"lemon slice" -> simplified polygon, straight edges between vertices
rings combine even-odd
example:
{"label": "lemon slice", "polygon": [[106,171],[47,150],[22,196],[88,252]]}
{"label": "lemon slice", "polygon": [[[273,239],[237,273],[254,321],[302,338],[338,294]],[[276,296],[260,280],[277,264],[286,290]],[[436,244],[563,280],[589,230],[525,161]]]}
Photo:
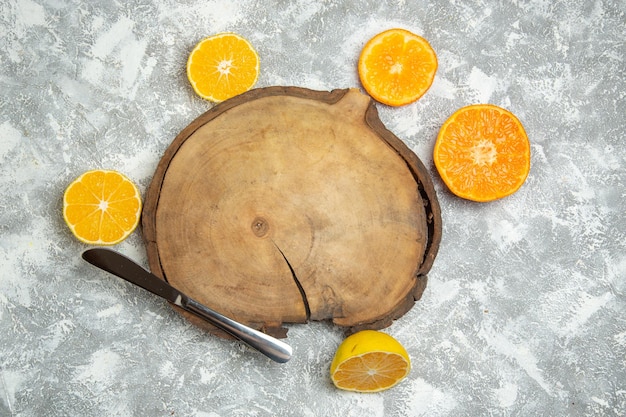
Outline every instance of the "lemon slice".
{"label": "lemon slice", "polygon": [[430,87],[434,80],[438,64],[435,52],[427,40],[406,30],[395,28],[380,33],[367,42],[360,54],[358,65],[359,77],[364,88],[377,101],[392,106],[399,106],[411,103],[419,99]]}
{"label": "lemon slice", "polygon": [[220,33],[201,40],[190,53],[187,63],[187,77],[195,92],[204,99],[215,102],[220,102],[247,91],[254,86],[258,78],[259,72],[259,56],[249,41],[237,34],[231,33]]}
{"label": "lemon slice", "polygon": [[345,390],[359,392],[376,392],[388,389],[396,385],[408,375],[411,366],[409,355],[403,346],[391,336],[383,332],[371,330],[364,330],[347,337],[338,348],[336,352],[330,368],[331,379],[336,387]]}
{"label": "lemon slice", "polygon": [[139,190],[128,178],[119,172],[107,170],[94,170],[86,172],[74,180],[65,190],[63,201],[63,216],[66,223],[74,235],[83,243],[102,245],[112,245],[120,242],[129,236],[135,229],[139,222],[142,205]]}

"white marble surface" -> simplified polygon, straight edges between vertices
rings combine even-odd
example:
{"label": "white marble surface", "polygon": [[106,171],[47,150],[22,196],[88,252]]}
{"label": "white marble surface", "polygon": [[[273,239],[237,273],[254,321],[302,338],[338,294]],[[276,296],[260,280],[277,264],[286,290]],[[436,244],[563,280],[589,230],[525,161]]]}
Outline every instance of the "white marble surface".
{"label": "white marble surface", "polygon": [[[626,112],[626,4],[623,0],[523,1],[339,1],[148,1],[4,0],[0,5],[0,230],[0,416],[556,416],[626,416],[626,185]],[[414,362],[410,376],[393,390],[367,396],[334,390],[328,376],[329,363],[343,333],[327,323],[291,326],[288,339],[296,354],[288,364],[278,365],[236,343],[216,339],[189,325],[162,301],[84,263],[78,256],[86,247],[72,237],[61,216],[61,197],[66,184],[85,170],[96,168],[116,169],[128,175],[145,192],[160,156],[178,132],[212,105],[196,97],[185,78],[186,55],[200,38],[221,31],[236,31],[251,40],[261,56],[261,73],[257,86],[293,85],[323,90],[359,86],[355,65],[361,48],[372,35],[398,25],[430,39],[440,63],[434,86],[419,102],[400,108],[378,106],[383,123],[420,156],[433,175],[443,212],[443,241],[422,301],[386,330],[406,346]],[[458,107],[487,101],[511,109],[524,123],[532,144],[532,169],[526,184],[514,195],[494,203],[476,204],[454,197],[444,188],[433,166],[431,153],[440,124]],[[146,265],[145,250],[138,230],[116,248]]]}

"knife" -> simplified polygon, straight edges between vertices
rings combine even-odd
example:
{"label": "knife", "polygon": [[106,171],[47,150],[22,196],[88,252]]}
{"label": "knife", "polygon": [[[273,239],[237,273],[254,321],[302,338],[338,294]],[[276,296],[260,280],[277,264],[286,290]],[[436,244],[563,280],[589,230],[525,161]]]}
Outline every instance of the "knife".
{"label": "knife", "polygon": [[163,280],[148,271],[132,260],[117,252],[106,248],[93,248],[82,252],[82,258],[91,264],[132,283],[160,297],[205,320],[226,332],[275,361],[281,363],[287,362],[292,357],[292,350],[291,346],[268,335],[237,322],[207,307],[176,289]]}

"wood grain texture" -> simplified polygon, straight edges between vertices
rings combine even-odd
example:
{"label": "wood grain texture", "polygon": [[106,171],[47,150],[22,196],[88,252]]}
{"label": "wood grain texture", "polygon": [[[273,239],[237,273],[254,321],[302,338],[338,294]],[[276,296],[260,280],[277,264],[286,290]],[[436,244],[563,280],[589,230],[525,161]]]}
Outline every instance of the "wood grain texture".
{"label": "wood grain texture", "polygon": [[170,145],[158,166],[145,199],[142,223],[151,271],[204,304],[235,319],[279,337],[285,336],[284,323],[303,323],[309,320],[330,320],[349,331],[385,327],[409,310],[425,289],[426,275],[436,256],[441,235],[441,215],[429,174],[417,157],[381,123],[371,99],[356,90],[313,91],[294,87],[271,87],[251,91],[214,107],[183,130]]}

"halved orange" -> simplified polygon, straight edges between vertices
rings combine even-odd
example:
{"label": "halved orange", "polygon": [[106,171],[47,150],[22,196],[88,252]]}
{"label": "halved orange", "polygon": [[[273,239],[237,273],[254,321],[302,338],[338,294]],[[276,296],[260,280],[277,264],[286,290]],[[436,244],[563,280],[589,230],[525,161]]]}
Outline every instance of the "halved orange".
{"label": "halved orange", "polygon": [[136,186],[125,176],[119,172],[108,170],[95,170],[86,172],[74,180],[65,190],[63,201],[63,214],[65,222],[76,237],[85,244],[112,245],[120,242],[130,235],[138,225],[141,212],[141,201],[140,194]]}
{"label": "halved orange", "polygon": [[341,343],[336,352],[330,368],[331,379],[336,387],[344,390],[360,392],[376,392],[388,389],[394,386],[407,376],[410,370],[410,359],[406,350],[395,338],[383,332],[371,330],[364,330],[351,335]]}
{"label": "halved orange", "polygon": [[530,171],[530,143],[521,122],[508,110],[489,104],[478,104],[464,107],[458,110],[442,125],[434,149],[434,163],[442,179],[452,193],[463,198],[480,202],[492,201],[510,195],[519,189],[525,181]]}
{"label": "halved orange", "polygon": [[393,106],[401,106],[418,100],[430,87],[433,83],[438,64],[436,54],[427,40],[407,30],[395,28],[388,30],[377,35],[367,42],[361,52],[358,64],[359,77],[363,86],[370,95],[379,102]]}
{"label": "halved orange", "polygon": [[247,91],[254,86],[258,78],[259,72],[259,56],[249,41],[235,33],[220,33],[201,40],[190,53],[187,63],[187,77],[196,93],[203,98],[215,102],[220,102]]}

